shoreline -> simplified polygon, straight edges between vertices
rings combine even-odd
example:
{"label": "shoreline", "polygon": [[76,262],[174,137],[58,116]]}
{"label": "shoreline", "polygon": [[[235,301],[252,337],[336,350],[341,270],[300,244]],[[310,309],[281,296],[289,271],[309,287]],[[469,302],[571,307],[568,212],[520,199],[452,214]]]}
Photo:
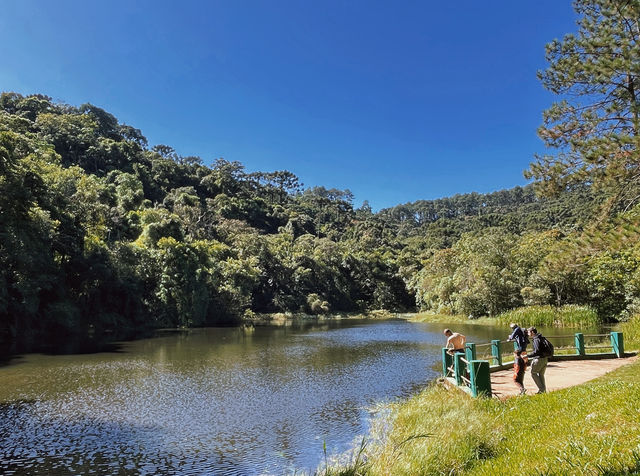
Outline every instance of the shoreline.
{"label": "shoreline", "polygon": [[255,314],[251,317],[244,317],[240,320],[239,325],[285,325],[289,323],[304,321],[327,321],[365,319],[386,319],[399,318],[400,314],[385,310],[372,310],[367,312],[353,313],[349,312],[341,313],[314,314],[285,312],[277,313]]}
{"label": "shoreline", "polygon": [[[640,358],[633,361],[586,382],[541,395],[529,395],[504,399],[475,399],[438,381],[431,382],[416,395],[391,404],[383,432],[366,436],[371,443],[365,454],[339,467],[330,467],[325,474],[354,474],[372,476],[390,474],[445,474],[512,475],[515,467],[522,474],[640,474],[640,446],[627,444],[640,439],[640,421],[637,410],[640,405]],[[640,348],[640,315],[630,321],[619,324],[629,350]],[[523,452],[523,440],[527,449]]]}

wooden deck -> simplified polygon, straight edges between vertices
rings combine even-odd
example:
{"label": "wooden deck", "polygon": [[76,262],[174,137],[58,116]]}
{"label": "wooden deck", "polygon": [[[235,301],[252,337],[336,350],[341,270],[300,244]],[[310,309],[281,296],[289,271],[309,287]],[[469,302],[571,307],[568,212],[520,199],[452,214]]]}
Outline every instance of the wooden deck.
{"label": "wooden deck", "polygon": [[[581,360],[549,362],[545,375],[546,384],[548,392],[580,384],[601,376],[622,366],[635,361],[638,356],[624,358],[597,360]],[[518,390],[513,380],[513,370],[509,369],[491,373],[491,384],[492,392],[496,398],[504,399],[518,394]],[[528,395],[535,394],[538,390],[530,374],[529,366],[525,375],[524,384]]]}

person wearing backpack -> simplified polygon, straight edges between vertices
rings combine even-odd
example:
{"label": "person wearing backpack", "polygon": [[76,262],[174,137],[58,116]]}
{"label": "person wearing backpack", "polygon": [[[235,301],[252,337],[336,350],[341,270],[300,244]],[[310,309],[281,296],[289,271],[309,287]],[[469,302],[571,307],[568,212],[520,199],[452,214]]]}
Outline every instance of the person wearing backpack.
{"label": "person wearing backpack", "polygon": [[512,333],[508,336],[507,340],[516,342],[516,349],[526,354],[526,347],[530,342],[525,331],[521,328],[515,323],[511,323],[510,326]]}
{"label": "person wearing backpack", "polygon": [[548,358],[553,355],[553,347],[551,344],[542,334],[538,333],[536,327],[529,327],[528,332],[532,342],[533,352],[529,355],[531,370],[531,375],[538,388],[538,393],[545,393],[546,391],[545,373],[548,362]]}

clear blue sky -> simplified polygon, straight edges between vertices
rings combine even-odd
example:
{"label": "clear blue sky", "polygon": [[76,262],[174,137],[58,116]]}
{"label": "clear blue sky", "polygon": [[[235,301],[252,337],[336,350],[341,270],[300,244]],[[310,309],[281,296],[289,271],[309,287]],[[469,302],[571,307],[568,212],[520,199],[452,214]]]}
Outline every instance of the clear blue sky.
{"label": "clear blue sky", "polygon": [[306,0],[244,1],[135,1],[3,0],[0,18],[0,90],[44,94],[74,105],[90,102],[114,114],[121,121],[141,129],[151,144],[171,144],[181,155],[199,155],[207,164],[219,157],[242,162],[248,171],[291,170],[306,184],[352,190],[357,207],[366,199],[376,209],[412,201],[475,191],[483,193],[527,183],[521,173],[544,146],[535,134],[543,111],[554,98],[537,82],[536,71],[544,67],[544,44],[577,28],[570,0],[412,1],[310,1]]}

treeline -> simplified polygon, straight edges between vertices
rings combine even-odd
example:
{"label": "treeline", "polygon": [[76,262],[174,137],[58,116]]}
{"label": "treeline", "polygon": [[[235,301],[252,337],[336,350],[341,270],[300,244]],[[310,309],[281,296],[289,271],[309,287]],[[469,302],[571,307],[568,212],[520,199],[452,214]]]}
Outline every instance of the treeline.
{"label": "treeline", "polygon": [[140,130],[120,123],[113,115],[88,103],[79,107],[56,103],[46,96],[3,93],[0,98],[0,332],[10,336],[66,330],[210,325],[233,322],[250,312],[303,311],[312,313],[380,308],[407,309],[414,305],[392,257],[398,244],[387,241],[381,234],[370,210],[354,210],[350,192],[319,187],[305,189],[291,172],[247,173],[241,164],[220,159],[208,167],[197,157],[183,157],[166,145],[150,147]]}
{"label": "treeline", "polygon": [[526,305],[555,304],[585,304],[594,308],[603,319],[611,321],[640,312],[640,209],[636,209],[620,214],[615,220],[583,230],[565,231],[555,229],[539,232],[532,231],[517,235],[498,228],[491,228],[480,232],[466,234],[450,248],[433,251],[423,262],[423,266],[410,281],[420,308],[444,313],[460,313],[473,316],[495,315],[507,310]]}
{"label": "treeline", "polygon": [[[579,304],[593,307],[604,320],[613,321],[640,312],[640,208],[616,203],[602,189],[595,192],[587,185],[576,185],[551,198],[537,198],[533,185],[484,195],[478,194],[458,195],[446,199],[415,202],[379,212],[396,228],[404,246],[399,256],[399,263],[408,263],[409,267],[400,269],[419,309],[448,314],[462,314],[474,317],[495,315],[521,306]],[[419,259],[417,267],[411,267],[411,257]]]}
{"label": "treeline", "polygon": [[464,233],[480,231],[492,227],[500,227],[512,233],[519,234],[528,231],[541,231],[553,228],[580,227],[587,223],[593,216],[602,198],[594,195],[588,186],[577,186],[553,198],[541,198],[537,196],[533,184],[522,187],[518,186],[508,190],[502,190],[488,194],[470,193],[434,200],[423,200],[397,206],[380,211],[380,215],[395,225],[401,237],[422,236],[428,239],[429,245],[434,248],[451,247]]}
{"label": "treeline", "polygon": [[640,311],[640,208],[614,202],[604,190],[594,191],[589,185],[577,184],[550,198],[537,197],[533,185],[487,194],[470,194],[430,201],[420,201],[380,211],[395,226],[405,246],[401,254],[419,257],[420,266],[404,271],[406,285],[415,295],[418,308],[446,314],[462,314],[474,317],[493,315],[522,306],[578,304],[592,306],[604,320],[624,319]]}
{"label": "treeline", "polygon": [[482,195],[475,193],[401,205],[374,214],[366,202],[355,209],[350,191],[305,186],[289,171],[247,173],[241,163],[218,159],[209,167],[198,157],[182,157],[166,144],[150,147],[141,131],[118,121],[113,115],[89,103],[78,107],[57,103],[45,95],[0,94],[0,335],[15,337],[73,330],[216,325],[235,322],[254,313],[285,311],[315,313],[376,309],[403,310],[422,309],[477,315],[493,314],[525,304],[590,304],[609,318],[636,308],[638,299],[637,210],[627,211],[614,221],[600,215],[605,197],[577,184],[554,198],[539,198],[531,185]]}

